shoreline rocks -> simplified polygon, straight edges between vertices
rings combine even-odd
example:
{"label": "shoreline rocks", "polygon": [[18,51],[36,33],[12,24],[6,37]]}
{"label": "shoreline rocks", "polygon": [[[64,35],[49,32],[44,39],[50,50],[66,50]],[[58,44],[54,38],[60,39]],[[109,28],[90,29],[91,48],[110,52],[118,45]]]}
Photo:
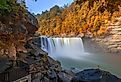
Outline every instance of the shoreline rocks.
{"label": "shoreline rocks", "polygon": [[[72,68],[69,70],[67,69],[63,70],[61,66],[61,64],[60,62],[55,60],[49,56],[47,55],[49,54],[40,49],[40,45],[37,43],[40,41],[36,41],[38,37],[34,38],[30,41],[29,41],[25,47],[27,51],[28,52],[22,52],[22,51],[18,53],[17,52],[18,56],[15,66],[13,66],[10,68],[6,68],[5,71],[9,71],[8,72],[15,68],[25,70],[26,67],[27,73],[31,75],[31,82],[121,82],[121,79],[120,79],[117,77],[108,72],[98,69],[85,69],[82,71],[81,71],[76,68]],[[15,73],[16,77],[18,76]],[[24,67],[25,65],[25,69]],[[0,80],[1,82],[1,78]],[[3,80],[2,82],[4,82]]]}
{"label": "shoreline rocks", "polygon": [[[8,17],[0,15],[0,45],[2,46],[0,52],[0,56],[5,56],[6,54],[6,57],[2,59],[0,59],[0,65],[2,66],[0,70],[0,82],[18,82],[17,80],[23,81],[26,80],[26,76],[30,75],[29,76],[29,81],[31,78],[31,82],[121,82],[121,80],[115,76],[109,73],[110,72],[103,71],[99,69],[88,69],[81,71],[75,68],[71,68],[70,70],[62,70],[61,64],[60,62],[55,60],[48,56],[48,53],[44,52],[41,48],[41,46],[38,37],[34,37],[34,35],[38,28],[38,22],[36,18],[30,13],[27,11],[26,10],[27,15],[24,15],[22,10],[20,10],[18,15],[14,14],[9,15]],[[72,35],[62,35],[62,37],[72,37],[76,35],[70,34]],[[82,34],[80,35],[77,36],[78,37],[83,37],[84,35]],[[121,47],[117,48],[120,49],[120,48]],[[22,78],[25,77],[25,79]],[[57,37],[59,36],[54,36]]]}
{"label": "shoreline rocks", "polygon": [[121,82],[121,79],[120,79],[108,72],[98,69],[86,69],[82,71],[78,73],[77,72],[74,78],[73,77],[71,82]]}
{"label": "shoreline rocks", "polygon": [[[48,82],[121,82],[121,79],[120,79],[108,72],[104,71],[100,69],[85,69],[82,71],[80,71],[80,70],[76,68],[72,68],[69,70],[65,69],[65,70],[62,69],[61,64],[60,62],[53,59],[49,56],[47,54],[46,58],[47,56],[47,61],[44,63],[42,64],[46,65],[44,67],[45,71],[44,76],[45,74],[44,79],[45,77],[47,81],[48,78]],[[112,79],[111,81],[109,80]],[[38,40],[37,42],[39,42]],[[79,81],[78,79],[79,77]],[[43,80],[42,82],[44,82]]]}

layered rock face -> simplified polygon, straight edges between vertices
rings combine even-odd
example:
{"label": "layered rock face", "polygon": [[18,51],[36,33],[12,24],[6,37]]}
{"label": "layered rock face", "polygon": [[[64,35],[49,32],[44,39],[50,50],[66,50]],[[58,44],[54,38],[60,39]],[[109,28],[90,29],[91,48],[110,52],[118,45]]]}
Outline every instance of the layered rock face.
{"label": "layered rock face", "polygon": [[22,51],[25,50],[24,45],[29,38],[33,36],[35,32],[38,28],[37,29],[38,25],[38,22],[34,16],[24,9],[22,8],[20,8],[18,12],[19,13],[11,13],[8,15],[4,15],[4,17],[1,13],[0,16],[0,56],[4,56],[2,55],[6,56],[5,55],[11,58],[15,58],[16,54],[18,51]]}
{"label": "layered rock face", "polygon": [[93,41],[94,40],[102,47],[106,49],[105,51],[104,49],[104,51],[112,53],[120,54],[121,48],[121,17],[119,17],[115,18],[112,22],[111,20],[108,24],[106,35],[102,37],[97,37],[94,39],[93,37]]}

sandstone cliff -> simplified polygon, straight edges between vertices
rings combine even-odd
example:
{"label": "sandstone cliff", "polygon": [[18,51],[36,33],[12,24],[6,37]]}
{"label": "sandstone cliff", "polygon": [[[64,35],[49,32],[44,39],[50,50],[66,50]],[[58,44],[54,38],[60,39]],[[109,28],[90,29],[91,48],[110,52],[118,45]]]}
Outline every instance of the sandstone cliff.
{"label": "sandstone cliff", "polygon": [[8,15],[6,15],[0,14],[0,56],[6,56],[12,58],[16,59],[14,58],[16,58],[16,54],[17,52],[25,50],[26,51],[24,47],[24,45],[27,41],[28,40],[33,36],[35,32],[38,28],[37,29],[38,25],[38,22],[34,16],[29,12],[21,7],[18,12],[19,13],[15,13],[13,12]]}

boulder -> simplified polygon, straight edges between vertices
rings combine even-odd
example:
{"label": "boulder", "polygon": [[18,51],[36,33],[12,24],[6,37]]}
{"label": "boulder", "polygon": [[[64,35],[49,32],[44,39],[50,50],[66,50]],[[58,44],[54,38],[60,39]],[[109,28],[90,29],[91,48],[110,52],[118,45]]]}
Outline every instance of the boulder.
{"label": "boulder", "polygon": [[74,78],[73,76],[73,80],[72,78],[71,82],[121,82],[121,79],[120,79],[108,72],[98,69],[86,69],[82,71],[78,73],[77,72]]}
{"label": "boulder", "polygon": [[71,82],[71,78],[68,76],[69,75],[63,72],[59,72],[58,75],[58,81],[61,82]]}
{"label": "boulder", "polygon": [[55,71],[54,70],[50,70],[49,74],[48,75],[51,82],[57,82],[57,75]]}

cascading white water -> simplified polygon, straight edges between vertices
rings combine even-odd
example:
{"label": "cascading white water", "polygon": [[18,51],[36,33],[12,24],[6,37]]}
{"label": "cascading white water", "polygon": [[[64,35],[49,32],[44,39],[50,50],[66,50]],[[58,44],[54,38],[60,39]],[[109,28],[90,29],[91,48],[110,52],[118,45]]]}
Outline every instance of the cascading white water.
{"label": "cascading white water", "polygon": [[78,58],[79,58],[80,55],[84,54],[84,50],[83,43],[81,38],[53,38],[41,37],[41,47],[44,51],[48,52],[50,56],[55,57],[61,57],[59,56],[63,57]]}
{"label": "cascading white water", "polygon": [[48,52],[48,42],[46,37],[45,36],[41,36],[40,38],[41,42],[41,49],[47,52]]}
{"label": "cascading white water", "polygon": [[[117,55],[116,54],[114,58],[114,54],[112,55],[107,55],[107,53],[99,52],[98,54],[97,52],[91,53],[86,50],[87,52],[84,51],[83,43],[81,38],[55,38],[49,37],[49,38],[45,36],[41,36],[40,38],[41,42],[41,49],[42,49],[47,52],[48,52],[48,55],[55,59],[59,60],[64,68],[68,68],[75,67],[80,69],[81,67],[81,69],[86,68],[94,68],[98,66],[101,66],[102,69],[110,70],[112,73],[117,74],[120,76],[121,76],[121,68],[120,64],[121,60],[120,61],[121,57],[121,56]],[[91,46],[90,48],[90,44],[87,44],[90,49],[93,47]],[[86,44],[85,46],[87,47]]]}

